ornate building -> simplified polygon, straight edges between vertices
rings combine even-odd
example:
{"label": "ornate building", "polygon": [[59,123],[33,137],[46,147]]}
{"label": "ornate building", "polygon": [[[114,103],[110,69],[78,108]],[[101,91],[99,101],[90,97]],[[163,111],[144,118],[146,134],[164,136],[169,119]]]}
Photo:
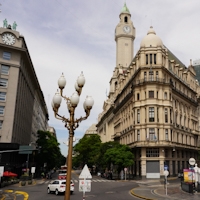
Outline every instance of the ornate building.
{"label": "ornate building", "polygon": [[198,163],[198,153],[200,149],[199,116],[199,99],[200,89],[198,81],[196,81],[196,74],[191,60],[190,66],[186,67],[163,43],[151,26],[146,36],[142,40],[140,44],[140,48],[133,58],[133,44],[135,37],[135,29],[131,20],[131,15],[125,3],[120,15],[120,21],[115,30],[116,52],[116,66],[110,81],[110,89],[108,97],[104,103],[103,110],[99,115],[97,126],[97,131],[100,135],[103,142],[115,140],[130,147],[134,153],[135,157],[134,159],[135,163],[130,169],[135,176],[140,176],[148,178],[159,178],[163,176],[164,166],[168,169],[171,176],[177,175],[179,170],[184,168],[188,168],[188,161],[192,156]]}

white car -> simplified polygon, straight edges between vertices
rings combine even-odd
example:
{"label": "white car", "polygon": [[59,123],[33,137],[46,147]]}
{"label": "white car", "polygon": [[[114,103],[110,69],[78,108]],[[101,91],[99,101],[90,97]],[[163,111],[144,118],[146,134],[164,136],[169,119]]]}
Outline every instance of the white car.
{"label": "white car", "polygon": [[[56,194],[57,195],[60,193],[64,193],[66,188],[66,181],[64,180],[56,180],[52,181],[49,185],[48,183],[47,192],[48,194],[52,193],[52,192]],[[70,194],[73,194],[74,190],[74,184],[72,180],[71,179],[70,190]]]}

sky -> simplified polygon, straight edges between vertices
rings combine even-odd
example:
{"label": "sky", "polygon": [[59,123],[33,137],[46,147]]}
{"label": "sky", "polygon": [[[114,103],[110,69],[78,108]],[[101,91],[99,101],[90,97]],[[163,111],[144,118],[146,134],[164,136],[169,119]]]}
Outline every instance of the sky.
{"label": "sky", "polygon": [[[81,95],[79,104],[75,112],[75,118],[85,117],[83,103],[87,95],[93,97],[95,103],[87,120],[81,122],[79,126],[75,131],[76,144],[80,138],[82,138],[86,130],[93,124],[98,122],[98,115],[103,111],[103,104],[109,91],[109,82],[116,64],[116,44],[114,38],[114,34],[115,28],[119,22],[119,15],[125,2],[131,14],[131,18],[136,31],[136,37],[134,43],[134,56],[139,49],[141,40],[147,33],[151,25],[156,33],[161,39],[166,47],[171,51],[188,67],[190,63],[190,59],[195,60],[200,59],[199,49],[200,39],[200,28],[199,24],[200,14],[199,10],[200,4],[200,0],[169,0],[165,1],[157,0],[97,0],[44,0],[40,1],[30,0],[0,0],[0,26],[3,27],[3,20],[7,18],[8,24],[12,25],[14,21],[17,23],[17,29],[25,38],[38,80],[44,95],[49,114],[49,125],[54,127],[56,131],[58,141],[60,144],[61,152],[65,157],[69,151],[65,143],[68,138],[68,131],[64,126],[63,122],[55,118],[51,106],[52,99],[58,87],[57,82],[63,72],[67,82],[63,93],[69,98],[75,90],[74,85],[79,75],[83,72],[86,82]],[[68,108],[63,100],[58,113],[69,118]]]}

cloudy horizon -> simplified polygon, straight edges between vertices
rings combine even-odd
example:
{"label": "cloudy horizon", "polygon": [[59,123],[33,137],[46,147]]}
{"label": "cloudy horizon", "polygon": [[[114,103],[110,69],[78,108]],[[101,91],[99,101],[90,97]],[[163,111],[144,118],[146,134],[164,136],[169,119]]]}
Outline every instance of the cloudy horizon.
{"label": "cloudy horizon", "polygon": [[[17,24],[17,29],[24,37],[42,90],[45,98],[49,114],[49,125],[55,128],[58,140],[63,155],[67,156],[67,146],[62,141],[67,141],[68,135],[68,130],[64,127],[64,123],[56,119],[51,108],[51,101],[58,87],[57,81],[63,72],[68,83],[67,84],[63,94],[70,97],[75,90],[74,85],[75,81],[82,71],[86,79],[86,82],[81,95],[79,104],[75,113],[75,119],[85,115],[82,105],[87,95],[92,96],[95,102],[91,114],[88,119],[80,123],[79,127],[75,132],[75,138],[81,139],[85,132],[92,124],[97,123],[98,116],[102,111],[103,104],[109,91],[109,82],[116,64],[116,44],[114,38],[114,34],[115,28],[119,22],[119,15],[124,4],[125,0],[110,0],[106,1],[96,0],[87,0],[83,1],[73,0],[50,0],[37,1],[25,0],[0,0],[1,6],[0,19],[3,27],[3,20],[7,18],[8,24],[12,25],[15,20]],[[151,25],[156,33],[161,39],[166,47],[188,68],[191,59],[196,60],[200,58],[198,47],[200,40],[199,34],[200,28],[196,22],[200,17],[199,9],[200,1],[196,0],[186,1],[188,0],[177,1],[143,0],[145,1],[126,0],[126,4],[129,9],[134,26],[136,30],[136,37],[134,43],[134,56],[140,48],[140,43],[142,39],[147,33]],[[66,105],[63,100],[60,110],[61,115],[68,116],[68,111]]]}

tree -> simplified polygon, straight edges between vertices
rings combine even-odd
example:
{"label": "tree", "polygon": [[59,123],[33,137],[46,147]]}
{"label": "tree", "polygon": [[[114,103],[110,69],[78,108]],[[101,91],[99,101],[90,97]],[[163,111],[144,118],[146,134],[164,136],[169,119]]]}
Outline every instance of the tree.
{"label": "tree", "polygon": [[98,162],[98,168],[101,169],[110,168],[111,163],[106,161],[104,158],[104,156],[107,150],[115,147],[119,145],[119,143],[114,141],[110,141],[108,142],[102,143],[100,149],[99,157]]}
{"label": "tree", "polygon": [[[66,158],[62,155],[59,146],[59,142],[58,144],[57,140],[50,132],[46,131],[38,131],[38,137],[37,144],[39,148],[40,153],[39,151],[36,155],[35,158],[37,164],[37,168],[39,168],[44,167],[44,163],[46,163],[47,164],[46,169],[48,171],[54,168],[55,167],[59,167],[64,164],[66,162]],[[64,163],[63,162],[64,160]]]}
{"label": "tree", "polygon": [[80,167],[80,166],[82,167],[86,164],[91,168],[98,162],[100,149],[101,144],[101,140],[99,135],[86,135],[81,139],[80,139],[78,143],[75,145],[73,149],[75,157],[74,155],[73,160],[73,166]]}
{"label": "tree", "polygon": [[132,165],[133,165],[134,161],[133,162],[134,157],[133,153],[132,153],[130,148],[128,146],[119,144],[111,148],[107,149],[107,151],[105,153],[103,158],[107,164],[112,164],[117,166],[117,168],[118,174],[124,167],[128,167]]}

